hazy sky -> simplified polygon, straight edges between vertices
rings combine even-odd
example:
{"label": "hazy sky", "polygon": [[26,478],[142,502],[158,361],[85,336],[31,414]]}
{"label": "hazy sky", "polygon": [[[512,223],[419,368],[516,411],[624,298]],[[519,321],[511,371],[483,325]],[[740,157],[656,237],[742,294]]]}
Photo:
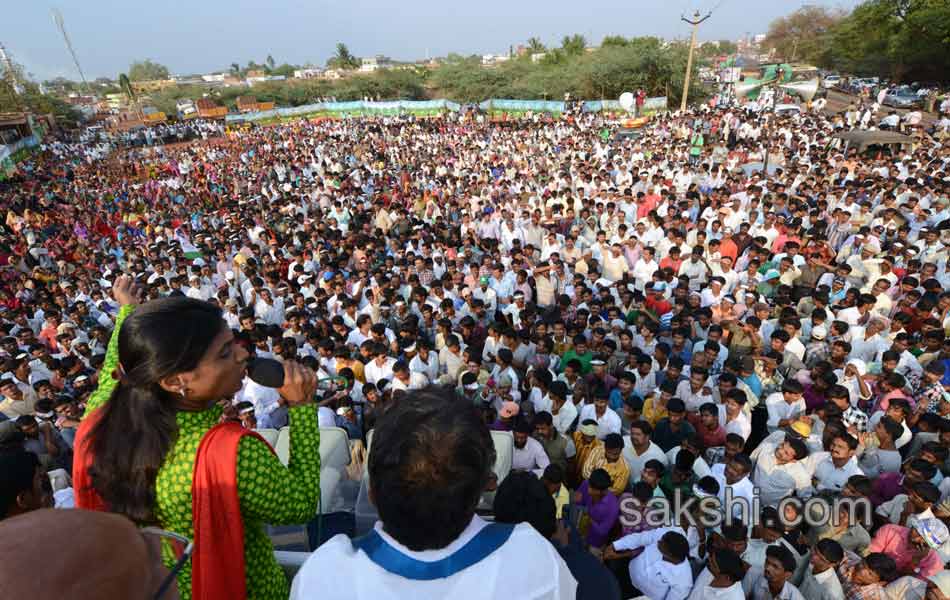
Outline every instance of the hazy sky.
{"label": "hazy sky", "polygon": [[[57,7],[63,12],[68,32],[87,78],[114,77],[136,59],[149,58],[167,65],[174,75],[225,69],[233,62],[263,61],[269,53],[279,62],[301,64],[310,61],[321,65],[333,54],[336,42],[344,41],[356,56],[383,54],[405,60],[456,53],[500,53],[534,35],[547,44],[556,44],[565,34],[580,33],[596,44],[605,35],[680,37],[688,35],[689,27],[680,21],[680,14],[715,9],[713,16],[700,27],[700,39],[735,39],[747,33],[764,33],[770,20],[803,6],[800,0],[488,0],[441,2],[430,0],[350,0],[334,2],[323,0],[66,0],[7,0],[4,4],[0,41],[33,76],[43,79],[59,76],[79,78],[51,17],[50,8]],[[817,1],[812,3],[851,8],[858,0]]]}

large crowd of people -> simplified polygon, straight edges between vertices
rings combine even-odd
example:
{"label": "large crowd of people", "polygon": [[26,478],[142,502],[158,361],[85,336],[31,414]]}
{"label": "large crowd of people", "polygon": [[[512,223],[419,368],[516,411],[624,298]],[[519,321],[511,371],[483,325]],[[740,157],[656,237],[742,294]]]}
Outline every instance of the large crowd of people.
{"label": "large crowd of people", "polygon": [[[44,506],[70,507],[76,434],[85,409],[106,399],[95,391],[127,376],[106,360],[112,331],[125,315],[113,288],[141,290],[140,302],[178,296],[216,304],[244,355],[298,362],[337,386],[318,400],[317,421],[362,442],[386,413],[433,385],[451,388],[486,430],[512,432],[512,481],[491,481],[507,516],[537,524],[514,497],[552,506],[569,535],[541,532],[572,570],[553,569],[547,597],[580,597],[849,599],[950,598],[950,455],[950,153],[946,128],[912,127],[913,144],[856,150],[833,136],[852,127],[876,127],[871,118],[819,110],[785,115],[710,105],[654,118],[634,135],[613,137],[614,124],[601,115],[573,114],[566,118],[365,118],[241,127],[186,144],[153,145],[147,135],[127,149],[103,148],[100,140],[51,143],[0,188],[5,217],[0,234],[0,520]],[[221,418],[254,429],[293,426],[301,409],[276,390],[247,380],[221,404]],[[648,517],[659,502],[690,499],[718,499],[729,522],[707,527],[682,514],[661,524]],[[319,597],[321,581],[307,563],[293,597]],[[253,585],[249,562],[247,591],[255,599],[288,593],[286,586]],[[813,523],[811,499],[835,508],[825,524]],[[530,557],[512,555],[512,580]],[[386,531],[410,550],[413,535]],[[179,593],[190,598],[191,580],[179,576]],[[728,507],[727,499],[747,500],[752,510]],[[464,456],[448,438],[445,458]],[[283,518],[309,510],[309,496]],[[537,552],[522,526],[515,537]],[[544,587],[533,570],[523,586]],[[567,545],[591,560],[567,559]],[[858,510],[837,510],[842,497]],[[358,579],[358,561],[343,570]]]}

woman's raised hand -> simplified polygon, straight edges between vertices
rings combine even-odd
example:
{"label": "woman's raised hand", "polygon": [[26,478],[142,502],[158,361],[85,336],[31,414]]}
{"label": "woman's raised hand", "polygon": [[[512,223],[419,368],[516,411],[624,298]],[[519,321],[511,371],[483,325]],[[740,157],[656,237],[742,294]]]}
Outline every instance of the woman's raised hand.
{"label": "woman's raised hand", "polygon": [[284,369],[284,385],[277,390],[290,407],[310,402],[313,398],[316,388],[316,374],[312,369],[294,361],[287,361],[283,363]]}
{"label": "woman's raised hand", "polygon": [[112,286],[112,297],[122,306],[134,305],[138,303],[141,290],[137,283],[130,277],[126,275],[120,275],[115,281]]}

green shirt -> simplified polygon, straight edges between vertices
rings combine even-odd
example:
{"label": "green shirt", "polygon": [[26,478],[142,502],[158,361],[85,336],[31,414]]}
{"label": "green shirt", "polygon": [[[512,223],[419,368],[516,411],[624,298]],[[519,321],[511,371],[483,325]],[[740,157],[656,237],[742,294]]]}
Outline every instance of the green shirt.
{"label": "green shirt", "polygon": [[574,349],[569,350],[562,356],[560,364],[560,370],[563,372],[569,360],[576,359],[580,362],[582,367],[581,372],[582,375],[588,375],[591,371],[591,362],[593,359],[593,353],[589,351],[582,355],[578,355]]}
{"label": "green shirt", "polygon": [[[237,466],[238,492],[244,528],[247,598],[253,600],[284,600],[290,595],[286,577],[274,558],[272,545],[263,528],[264,523],[277,525],[305,523],[315,516],[318,508],[320,460],[319,449],[319,431],[315,407],[297,406],[289,409],[291,454],[288,466],[283,465],[265,442],[250,436],[243,437],[239,446]],[[216,406],[201,412],[177,412],[176,419],[179,429],[175,443],[158,473],[156,481],[157,517],[162,528],[194,540],[191,491],[197,447],[205,433],[219,422],[222,409]],[[109,344],[98,387],[87,404],[86,415],[107,402],[117,382],[111,375],[118,365],[118,330],[133,307],[122,307]],[[191,599],[191,564],[187,563],[177,578],[181,600]],[[175,562],[166,552],[166,563],[170,568]]]}

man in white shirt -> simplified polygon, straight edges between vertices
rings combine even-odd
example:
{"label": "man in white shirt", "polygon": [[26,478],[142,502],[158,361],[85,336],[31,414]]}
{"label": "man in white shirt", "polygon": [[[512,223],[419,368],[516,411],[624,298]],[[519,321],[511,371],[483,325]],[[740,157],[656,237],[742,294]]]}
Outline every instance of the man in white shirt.
{"label": "man in white shirt", "polygon": [[598,429],[597,438],[603,440],[609,433],[615,433],[620,434],[622,427],[622,421],[619,415],[608,406],[608,399],[603,389],[600,389],[595,392],[594,402],[583,406],[580,412],[580,422],[591,419],[597,422]]}
{"label": "man in white shirt", "polygon": [[679,527],[662,527],[642,532],[629,534],[607,546],[604,555],[604,559],[621,558],[631,551],[642,547],[642,552],[631,560],[628,568],[632,585],[644,596],[651,599],[668,600],[686,600],[693,586],[693,578],[689,560],[689,543]]}
{"label": "man in white shirt", "polygon": [[789,581],[795,572],[797,564],[795,557],[789,549],[781,544],[767,547],[765,564],[759,576],[752,585],[751,593],[747,596],[751,600],[805,600],[798,589]]}
{"label": "man in white shirt", "polygon": [[[726,463],[719,463],[712,466],[710,472],[719,484],[719,498],[720,504],[723,509],[731,507],[733,516],[740,517],[745,521],[751,521],[753,506],[754,487],[749,477],[753,464],[747,455],[741,453],[736,455]],[[743,510],[744,506],[748,506],[748,511]]]}
{"label": "man in white shirt", "polygon": [[396,363],[396,359],[387,355],[385,346],[380,343],[376,349],[376,355],[373,360],[366,364],[364,369],[364,373],[367,383],[377,384],[380,380],[385,379],[392,381],[393,377],[393,368]]}
{"label": "man in white shirt", "polygon": [[[471,407],[448,390],[427,388],[404,398],[379,418],[368,463],[370,500],[378,510],[380,520],[368,535],[352,540],[344,534],[337,535],[312,553],[295,577],[290,593],[291,600],[351,600],[407,597],[437,600],[448,598],[485,599],[534,598],[548,600],[574,599],[577,583],[552,544],[526,523],[515,525],[485,522],[474,512],[493,468],[494,450],[491,436]],[[517,565],[517,577],[511,577],[511,565]],[[451,461],[450,468],[441,461]]]}
{"label": "man in white shirt", "polygon": [[851,476],[864,474],[857,464],[855,453],[858,446],[858,440],[846,433],[835,436],[831,443],[830,453],[826,452],[816,453],[809,457],[815,465],[814,470],[813,483],[816,490],[840,492]]}
{"label": "man in white shirt", "polygon": [[751,432],[751,421],[743,409],[747,401],[747,395],[740,389],[733,389],[728,392],[723,404],[718,405],[719,417],[719,422],[724,428],[727,434],[733,433],[740,436],[743,440],[747,440]]}
{"label": "man in white shirt", "polygon": [[782,383],[782,392],[776,392],[768,396],[766,400],[766,405],[768,412],[768,427],[770,432],[783,427],[787,427],[805,415],[806,407],[803,397],[803,385],[795,379],[787,379]]}
{"label": "man in white shirt", "polygon": [[391,383],[393,391],[404,390],[404,391],[421,389],[425,387],[429,384],[428,378],[420,372],[410,371],[408,366],[405,362],[397,361],[392,368],[392,373],[393,377]]}
{"label": "man in white shirt", "polygon": [[667,456],[658,445],[651,441],[652,427],[646,420],[631,422],[629,436],[625,440],[625,446],[622,453],[622,457],[626,461],[629,468],[631,484],[639,481],[644,467],[647,462],[654,459],[667,466],[668,462]]}
{"label": "man in white shirt", "polygon": [[742,587],[742,583],[746,570],[741,558],[735,551],[727,548],[714,548],[709,553],[709,559],[706,567],[697,577],[690,594],[687,600],[745,600],[745,595]]}
{"label": "man in white shirt", "polygon": [[835,569],[841,562],[843,558],[843,549],[837,541],[830,538],[826,538],[818,541],[812,551],[809,564],[804,572],[799,588],[802,595],[809,600],[844,600],[844,594],[842,586]]}
{"label": "man in white shirt", "polygon": [[513,430],[514,448],[512,459],[512,470],[537,471],[542,472],[551,463],[549,458],[540,442],[531,436],[533,427],[525,421],[519,421]]}
{"label": "man in white shirt", "polygon": [[807,467],[801,462],[808,454],[807,445],[799,438],[786,436],[784,441],[777,444],[764,441],[754,450],[751,456],[755,466],[753,480],[760,490],[760,498],[763,506],[777,506],[780,501],[798,491],[811,487],[811,475]]}
{"label": "man in white shirt", "polygon": [[278,429],[288,424],[288,415],[286,407],[281,404],[281,398],[276,389],[260,385],[249,378],[245,378],[244,385],[241,391],[235,395],[235,404],[244,401],[252,402],[258,428],[265,429],[269,428]]}

